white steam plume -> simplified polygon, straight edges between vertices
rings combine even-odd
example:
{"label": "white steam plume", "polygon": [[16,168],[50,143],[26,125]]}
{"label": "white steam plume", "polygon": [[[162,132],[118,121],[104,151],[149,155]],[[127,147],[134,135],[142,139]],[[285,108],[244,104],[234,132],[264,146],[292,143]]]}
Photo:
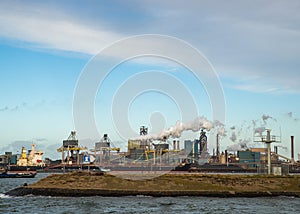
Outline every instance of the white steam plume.
{"label": "white steam plume", "polygon": [[227,147],[227,150],[230,151],[234,151],[247,150],[251,148],[254,148],[255,146],[255,144],[251,143],[251,139],[247,139],[241,140],[240,138],[239,143],[236,143]]}
{"label": "white steam plume", "polygon": [[263,132],[265,132],[267,130],[266,127],[261,126],[263,127],[258,127],[254,129],[254,134],[257,135],[258,133],[258,136],[262,136]]}
{"label": "white steam plume", "polygon": [[201,130],[201,129],[205,129],[209,131],[215,128],[218,128],[218,134],[223,135],[224,133],[224,126],[221,122],[217,121],[213,122],[208,120],[204,117],[197,117],[195,120],[185,123],[179,121],[173,126],[166,130],[161,130],[163,131],[159,134],[151,134],[138,137],[132,140],[160,140],[167,139],[170,137],[174,138],[178,138],[181,137],[182,132],[185,131],[190,131],[197,132]]}
{"label": "white steam plume", "polygon": [[233,132],[230,138],[231,141],[235,142],[237,139],[236,133],[234,132]]}
{"label": "white steam plume", "polygon": [[293,112],[288,112],[286,115],[295,122],[298,122],[299,120],[299,118],[295,118]]}
{"label": "white steam plume", "polygon": [[274,121],[278,121],[276,119],[271,116],[267,115],[263,114],[265,115],[262,115],[262,119],[265,125],[267,124],[267,120],[269,119],[273,119]]}
{"label": "white steam plume", "polygon": [[230,151],[236,151],[248,149],[247,143],[249,142],[241,142],[236,144],[235,144],[227,147],[227,150]]}

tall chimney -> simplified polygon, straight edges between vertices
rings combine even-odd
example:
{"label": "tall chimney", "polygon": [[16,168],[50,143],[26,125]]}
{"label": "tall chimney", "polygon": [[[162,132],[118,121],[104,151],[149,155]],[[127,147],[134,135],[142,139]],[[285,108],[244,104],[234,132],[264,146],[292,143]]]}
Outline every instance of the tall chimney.
{"label": "tall chimney", "polygon": [[293,163],[294,160],[294,136],[291,136],[291,159]]}
{"label": "tall chimney", "polygon": [[173,150],[176,150],[176,140],[174,140],[173,143]]}

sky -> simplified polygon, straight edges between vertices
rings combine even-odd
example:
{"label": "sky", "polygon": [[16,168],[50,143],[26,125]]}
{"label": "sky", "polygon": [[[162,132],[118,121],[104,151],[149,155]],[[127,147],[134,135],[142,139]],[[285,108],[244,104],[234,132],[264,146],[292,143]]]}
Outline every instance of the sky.
{"label": "sky", "polygon": [[[101,56],[103,68],[111,62],[121,60],[124,54],[137,50],[146,52],[155,46],[154,39],[141,46],[135,45],[118,48],[125,39],[139,40],[134,36],[143,35],[158,35],[169,40],[158,45],[161,50],[189,58],[183,49],[169,41],[173,39],[183,42],[198,51],[202,57],[193,59],[197,62],[204,60],[222,90],[223,97],[215,97],[214,90],[209,90],[213,85],[205,79],[197,79],[186,65],[162,56],[140,56],[119,62],[109,73],[102,82],[98,82],[93,100],[88,100],[94,107],[83,114],[93,115],[99,136],[90,136],[77,130],[78,137],[82,145],[91,147],[104,133],[108,133],[112,141],[125,150],[127,137],[135,137],[134,133],[124,137],[121,119],[126,120],[123,126],[125,133],[128,127],[138,135],[140,124],[149,127],[151,133],[157,133],[172,126],[178,121],[188,122],[198,115],[213,121],[215,104],[212,99],[224,100],[225,106],[220,106],[225,113],[225,132],[221,142],[221,150],[240,147],[245,144],[249,147],[265,147],[262,143],[255,142],[254,134],[260,134],[261,128],[269,128],[279,139],[279,152],[290,158],[290,135],[295,136],[295,152],[300,154],[300,99],[300,61],[300,1],[192,1],[137,1],[132,0],[124,1],[5,1],[0,2],[0,131],[0,152],[11,151],[15,153],[20,152],[22,146],[29,148],[32,143],[37,144],[37,148],[46,152],[45,156],[55,159],[60,157],[56,150],[68,136],[71,130],[75,130],[82,126],[89,128],[91,124],[79,123],[74,112],[74,102],[76,98],[83,103],[87,100],[83,92],[78,99],[76,90],[90,65]],[[199,132],[186,131],[179,140],[191,139],[199,137]],[[211,134],[208,147],[211,153],[215,145],[215,136]],[[110,53],[113,47],[117,47],[117,56]],[[90,80],[91,84],[96,81],[96,77]]]}

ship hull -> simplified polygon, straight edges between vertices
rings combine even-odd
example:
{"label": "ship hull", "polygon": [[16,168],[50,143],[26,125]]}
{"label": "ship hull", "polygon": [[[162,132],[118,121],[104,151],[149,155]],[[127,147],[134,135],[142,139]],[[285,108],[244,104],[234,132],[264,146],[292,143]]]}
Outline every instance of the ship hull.
{"label": "ship hull", "polygon": [[0,178],[34,178],[36,175],[36,173],[30,172],[20,172],[16,173],[12,172],[14,173],[9,172],[5,172],[0,174]]}

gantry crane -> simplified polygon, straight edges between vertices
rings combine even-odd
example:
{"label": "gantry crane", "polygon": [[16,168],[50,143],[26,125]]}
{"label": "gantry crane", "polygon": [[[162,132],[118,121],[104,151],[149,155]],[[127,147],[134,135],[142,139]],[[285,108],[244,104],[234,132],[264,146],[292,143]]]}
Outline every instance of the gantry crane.
{"label": "gantry crane", "polygon": [[[62,154],[62,164],[72,164],[73,162],[73,157],[75,151],[76,153],[76,163],[78,164],[80,163],[79,156],[79,152],[83,150],[87,150],[87,147],[83,147],[79,145],[78,140],[76,135],[76,131],[71,131],[71,133],[67,140],[63,140],[63,144],[59,149],[58,147],[57,152],[61,152]],[[65,158],[65,152],[67,152],[66,161]]]}

